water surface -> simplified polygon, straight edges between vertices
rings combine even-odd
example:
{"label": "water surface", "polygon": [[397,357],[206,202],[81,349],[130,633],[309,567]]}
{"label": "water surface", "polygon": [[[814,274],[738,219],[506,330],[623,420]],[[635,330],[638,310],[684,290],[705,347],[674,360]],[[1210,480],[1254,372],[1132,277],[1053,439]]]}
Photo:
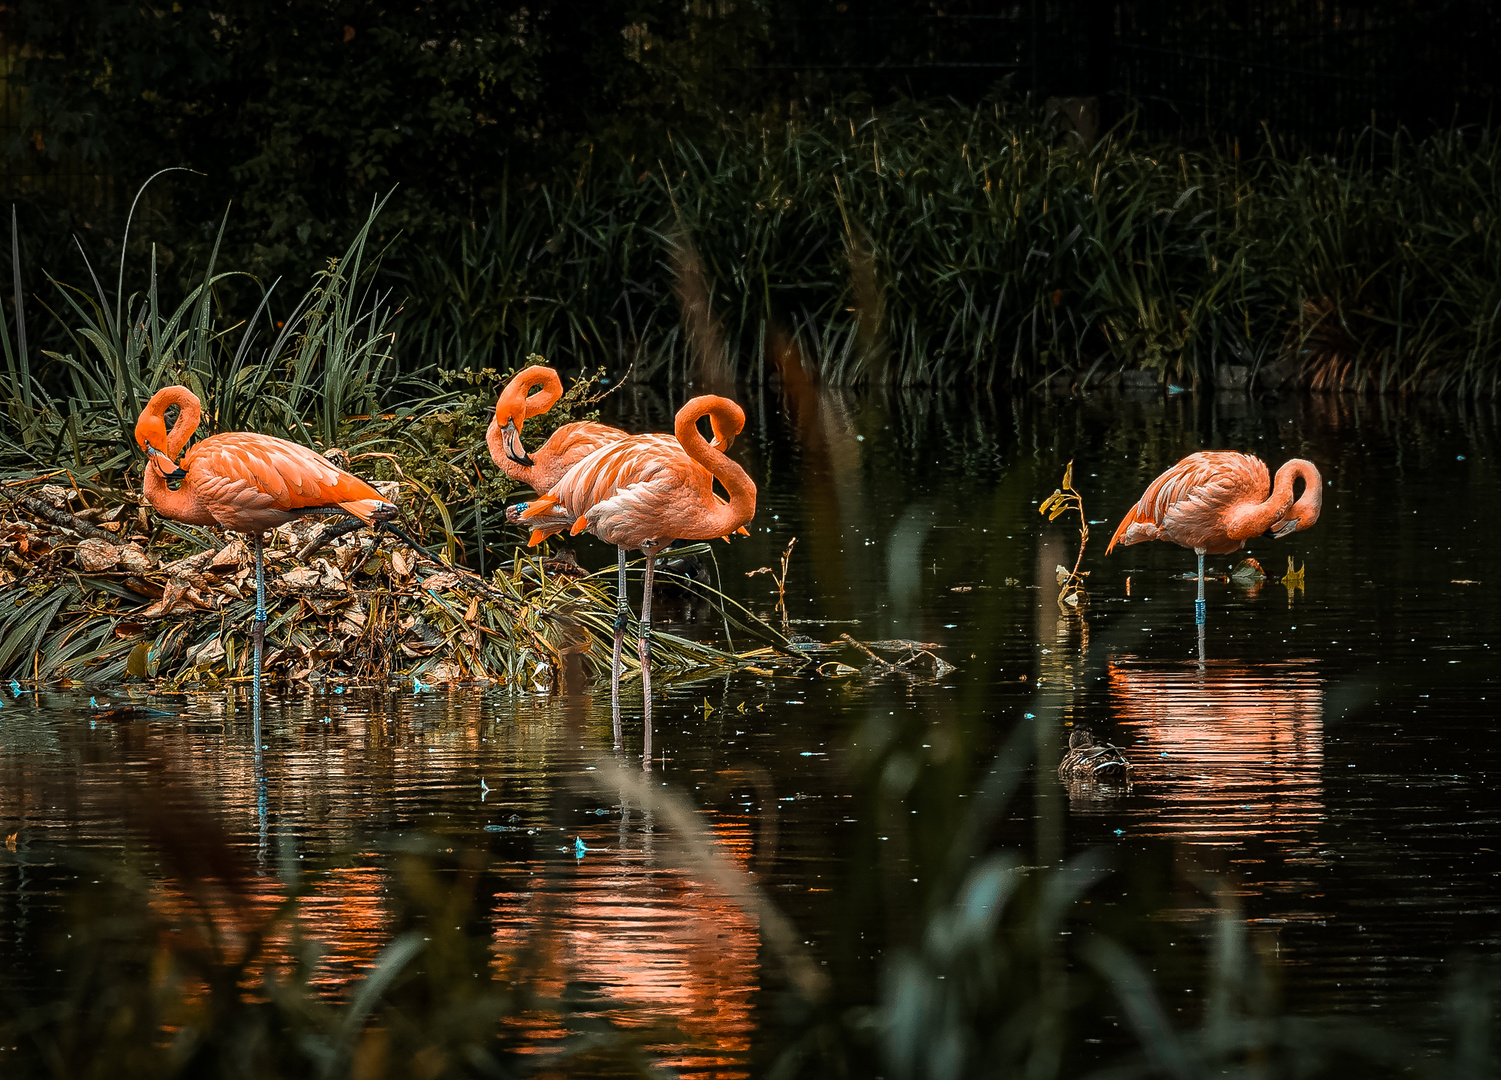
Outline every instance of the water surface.
{"label": "water surface", "polygon": [[[705,831],[787,917],[840,1004],[871,1002],[886,955],[917,934],[955,818],[980,769],[1027,713],[1045,718],[1033,773],[992,844],[1019,844],[1048,861],[1100,846],[1121,870],[1097,898],[1128,913],[1125,943],[1160,959],[1191,948],[1213,900],[1200,872],[1211,871],[1279,966],[1287,1007],[1406,1023],[1435,997],[1457,955],[1498,952],[1501,820],[1487,780],[1494,771],[1497,485],[1493,412],[1338,398],[1026,399],[805,393],[747,398],[752,423],[735,451],[762,488],[752,537],[718,548],[711,572],[764,618],[779,621],[769,567],[796,536],[787,585],[788,630],[838,648],[817,658],[865,664],[838,636],[927,641],[954,671],[846,679],[753,675],[658,682],[650,782],[692,798]],[[46,959],[48,943],[93,872],[78,853],[138,866],[169,906],[193,892],[162,834],[163,815],[223,836],[246,869],[246,888],[269,913],[300,866],[311,889],[299,925],[323,947],[315,978],[332,995],[374,962],[393,930],[394,846],[418,836],[492,855],[478,924],[503,969],[528,947],[528,972],[569,1008],[537,1008],[516,1023],[523,1045],[545,1052],[594,1015],[634,1030],[657,1061],[686,1075],[744,1076],[763,1064],[788,1029],[787,974],[758,921],[710,879],[651,803],[632,794],[642,742],[640,696],[627,693],[626,752],[612,755],[607,684],[556,694],[470,687],[415,694],[407,682],[392,691],[293,690],[270,696],[258,775],[245,700],[194,692],[151,699],[174,715],[125,725],[90,721],[89,696],[121,700],[140,691],[105,687],[5,696],[0,721],[0,870],[1,986],[10,993],[49,993],[63,978]],[[1291,559],[1306,572],[1302,589],[1211,582],[1202,646],[1193,621],[1193,554],[1161,543],[1102,553],[1116,522],[1150,479],[1185,453],[1208,447],[1255,451],[1274,468],[1291,455],[1316,461],[1326,481],[1324,513],[1314,530],[1248,549],[1275,578]],[[1124,747],[1136,767],[1130,792],[1068,790],[1052,776],[1074,723]],[[1036,513],[1071,459],[1090,523],[1088,601],[1077,614],[1056,605],[1055,566],[1074,563],[1078,523]],[[664,595],[658,616],[673,633],[723,640],[713,612]],[[664,428],[677,399],[645,392],[617,403],[635,425]],[[585,566],[610,567],[613,553],[586,537],[577,546]]]}

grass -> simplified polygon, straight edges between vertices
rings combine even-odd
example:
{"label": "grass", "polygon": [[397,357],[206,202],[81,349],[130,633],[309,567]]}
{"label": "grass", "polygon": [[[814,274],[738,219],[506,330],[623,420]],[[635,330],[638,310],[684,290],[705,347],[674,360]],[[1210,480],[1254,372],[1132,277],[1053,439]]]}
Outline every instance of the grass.
{"label": "grass", "polygon": [[436,356],[448,367],[515,364],[528,351],[689,380],[698,362],[680,319],[672,277],[684,244],[697,254],[730,361],[743,379],[761,380],[780,365],[798,361],[827,383],[883,381],[904,385],[1026,385],[1059,373],[1085,385],[1134,367],[1167,379],[1212,382],[1226,365],[1260,370],[1273,383],[1297,378],[1317,388],[1491,395],[1499,386],[1495,345],[1501,309],[1501,149],[1490,129],[1457,129],[1420,140],[1366,130],[1333,155],[1285,155],[1272,138],[1254,155],[1146,143],[1124,125],[1088,147],[1025,107],[907,103],[878,112],[838,113],[784,122],[728,123],[702,141],[674,140],[671,155],[657,161],[595,162],[569,177],[510,188],[503,202],[459,234],[408,256],[410,304],[401,317],[404,364]]}

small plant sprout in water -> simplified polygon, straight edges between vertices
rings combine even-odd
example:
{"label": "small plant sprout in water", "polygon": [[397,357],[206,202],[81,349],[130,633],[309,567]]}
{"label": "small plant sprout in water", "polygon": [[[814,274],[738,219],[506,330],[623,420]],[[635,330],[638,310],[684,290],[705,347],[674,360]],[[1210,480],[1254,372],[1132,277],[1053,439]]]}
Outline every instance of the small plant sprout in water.
{"label": "small plant sprout in water", "polygon": [[770,567],[762,567],[745,573],[748,578],[763,574],[771,575],[777,591],[777,600],[776,609],[781,616],[783,632],[788,632],[789,624],[788,613],[785,600],[785,585],[792,551],[798,539],[794,536],[790,540],[780,559],[780,572]]}
{"label": "small plant sprout in water", "polygon": [[1082,497],[1072,486],[1072,459],[1066,467],[1060,488],[1042,502],[1038,512],[1048,515],[1049,522],[1055,520],[1069,510],[1077,511],[1080,521],[1079,546],[1075,564],[1071,570],[1061,565],[1057,569],[1057,580],[1061,590],[1056,599],[1062,611],[1077,611],[1080,603],[1085,597],[1083,586],[1088,573],[1079,570],[1089,534],[1089,529],[1083,508]]}
{"label": "small plant sprout in water", "polygon": [[1287,590],[1289,602],[1291,602],[1295,591],[1301,592],[1304,590],[1306,566],[1295,568],[1293,556],[1288,556],[1287,572],[1281,577],[1281,583]]}

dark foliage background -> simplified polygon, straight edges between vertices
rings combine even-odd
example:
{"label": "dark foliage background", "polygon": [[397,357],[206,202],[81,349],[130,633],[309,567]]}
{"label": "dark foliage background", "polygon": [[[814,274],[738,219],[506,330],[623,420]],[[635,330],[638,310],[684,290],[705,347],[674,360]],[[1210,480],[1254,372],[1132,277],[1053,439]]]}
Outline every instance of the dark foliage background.
{"label": "dark foliage background", "polygon": [[[563,221],[552,207],[600,176],[629,201],[616,208],[595,206],[607,233],[619,216],[669,230],[671,220],[647,221],[618,178],[664,172],[688,141],[707,160],[745,152],[747,131],[867,113],[906,100],[1011,101],[1090,97],[1094,131],[1121,121],[1145,137],[1236,159],[1253,157],[1271,132],[1280,147],[1350,155],[1365,126],[1416,133],[1490,121],[1501,15],[1480,0],[1300,4],[1279,0],[1147,3],[1112,0],[900,2],[896,0],[253,0],[19,0],[0,9],[5,70],[0,190],[18,205],[24,291],[44,292],[43,270],[65,281],[88,280],[73,237],[96,264],[115,260],[134,195],[151,175],[176,167],[145,190],[131,234],[126,289],[145,287],[153,244],[159,273],[183,286],[198,279],[224,221],[220,264],[252,272],[263,285],[284,276],[296,295],[360,227],[376,198],[394,189],[373,235],[383,274],[420,342],[471,316],[494,265],[466,267],[465,254],[511,205]],[[235,280],[220,287],[231,307],[254,301]],[[656,272],[641,288],[660,296],[672,275]],[[535,265],[537,250],[517,250],[519,267]]]}

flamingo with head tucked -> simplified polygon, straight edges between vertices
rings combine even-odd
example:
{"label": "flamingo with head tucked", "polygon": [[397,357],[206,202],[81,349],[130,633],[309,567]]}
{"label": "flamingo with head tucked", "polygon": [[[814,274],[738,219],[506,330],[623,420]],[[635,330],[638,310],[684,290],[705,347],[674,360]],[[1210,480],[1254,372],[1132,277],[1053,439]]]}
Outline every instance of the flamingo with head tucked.
{"label": "flamingo with head tucked", "polygon": [[561,425],[533,454],[527,451],[521,441],[521,432],[526,419],[545,413],[562,397],[563,389],[558,373],[550,367],[535,364],[518,372],[502,392],[486,434],[486,441],[495,464],[510,477],[531,487],[540,494],[546,494],[570,467],[599,448],[626,437],[628,432],[602,423],[583,421]]}
{"label": "flamingo with head tucked", "polygon": [[[1237,452],[1207,451],[1190,454],[1156,478],[1122,520],[1107,548],[1107,556],[1114,547],[1161,539],[1195,550],[1198,557],[1198,594],[1196,602],[1196,621],[1202,624],[1204,617],[1204,555],[1235,552],[1249,539],[1265,533],[1279,538],[1313,526],[1321,511],[1323,482],[1317,467],[1305,459],[1292,459],[1281,465],[1272,484],[1266,465],[1257,457]],[[1294,483],[1301,478],[1304,492],[1294,502]]]}
{"label": "flamingo with head tucked", "polygon": [[[263,564],[263,533],[291,520],[310,515],[349,514],[371,525],[393,518],[398,509],[365,481],[342,470],[310,448],[282,438],[247,432],[226,432],[201,440],[177,461],[202,419],[202,404],[186,386],[169,386],[152,395],[135,426],[135,439],[147,457],[144,473],[144,495],[162,515],[192,525],[215,525],[247,534],[253,539],[256,564],[257,603],[253,634],[255,648],[253,710],[258,718],[260,672],[266,619]],[[180,413],[169,432],[165,424],[166,411],[175,405]]]}
{"label": "flamingo with head tucked", "polygon": [[[742,468],[704,438],[697,425],[706,415],[726,445],[743,430],[745,419],[741,407],[724,397],[705,395],[689,400],[675,415],[675,438],[657,434],[628,437],[598,450],[569,470],[547,494],[536,499],[519,514],[523,521],[545,521],[555,530],[571,519],[573,534],[586,530],[618,548],[618,606],[612,662],[612,695],[616,747],[620,745],[619,698],[620,658],[625,620],[625,567],[627,550],[640,550],[647,556],[639,640],[644,699],[650,705],[650,612],[655,556],[676,539],[704,540],[742,532],[755,513],[756,486]],[[716,479],[730,497],[723,500],[713,491]]]}
{"label": "flamingo with head tucked", "polygon": [[[536,364],[518,372],[508,384],[499,399],[485,438],[493,460],[508,476],[533,488],[540,495],[546,495],[570,468],[598,449],[628,437],[627,431],[590,420],[561,425],[535,452],[528,452],[520,440],[525,419],[547,412],[563,395],[561,380],[554,369]],[[534,545],[542,539],[572,525],[574,518],[558,512],[530,522],[533,530],[528,544]],[[735,437],[720,430],[717,419],[710,417],[714,433],[713,445],[719,450],[728,450]],[[519,503],[507,508],[506,518],[516,525],[529,503]]]}

